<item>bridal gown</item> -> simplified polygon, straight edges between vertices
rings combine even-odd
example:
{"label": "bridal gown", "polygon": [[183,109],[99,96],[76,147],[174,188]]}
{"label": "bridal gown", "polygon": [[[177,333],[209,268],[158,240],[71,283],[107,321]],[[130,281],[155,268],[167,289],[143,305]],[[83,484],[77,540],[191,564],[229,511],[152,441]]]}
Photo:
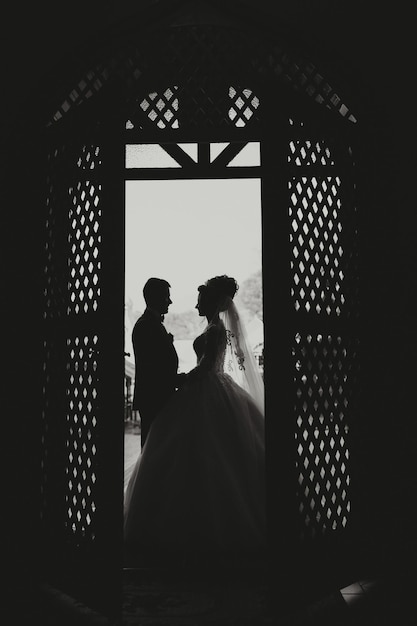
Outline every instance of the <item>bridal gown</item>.
{"label": "bridal gown", "polygon": [[[209,326],[193,343],[198,365],[204,361],[205,368],[203,374],[176,392],[151,425],[146,442],[135,466],[125,493],[124,520],[125,557],[128,561],[147,556],[156,559],[162,556],[185,554],[249,554],[259,554],[265,548],[265,471],[264,448],[264,415],[251,396],[224,371],[227,337],[224,326],[218,324]],[[206,351],[210,345],[212,355],[214,346],[214,355],[207,359]]]}

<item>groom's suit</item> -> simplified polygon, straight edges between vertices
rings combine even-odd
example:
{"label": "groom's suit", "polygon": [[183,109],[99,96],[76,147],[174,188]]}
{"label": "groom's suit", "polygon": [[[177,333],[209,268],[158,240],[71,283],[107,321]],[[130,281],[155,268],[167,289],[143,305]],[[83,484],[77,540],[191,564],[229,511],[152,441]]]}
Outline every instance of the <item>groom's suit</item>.
{"label": "groom's suit", "polygon": [[145,442],[150,426],[157,413],[165,404],[178,386],[178,356],[173,343],[173,336],[166,331],[161,320],[153,311],[146,309],[142,316],[136,321],[132,333],[132,339],[135,361],[135,382],[133,402],[133,408],[139,411],[141,423],[141,442],[143,446]]}

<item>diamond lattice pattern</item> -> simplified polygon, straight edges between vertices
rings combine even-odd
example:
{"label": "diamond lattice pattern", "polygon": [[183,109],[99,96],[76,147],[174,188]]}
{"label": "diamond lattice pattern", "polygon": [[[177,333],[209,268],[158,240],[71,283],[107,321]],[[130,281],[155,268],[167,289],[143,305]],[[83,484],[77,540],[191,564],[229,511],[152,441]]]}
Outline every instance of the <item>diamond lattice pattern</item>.
{"label": "diamond lattice pattern", "polygon": [[348,521],[351,508],[349,493],[350,479],[349,462],[349,428],[348,419],[357,369],[357,340],[349,339],[336,335],[308,334],[296,333],[292,351],[294,360],[296,396],[295,411],[296,426],[295,437],[297,453],[298,492],[299,511],[302,522],[301,533],[302,537],[314,537],[346,526]]}
{"label": "diamond lattice pattern", "polygon": [[210,85],[210,90],[204,85],[193,85],[193,92],[190,91],[190,86],[181,87],[173,86],[159,92],[152,92],[140,101],[139,106],[130,110],[127,128],[142,128],[152,123],[162,130],[167,128],[176,129],[186,126],[201,127],[209,126],[214,127],[229,125],[237,127],[246,127],[251,120],[256,118],[256,114],[260,103],[258,98],[251,89],[233,86],[227,89],[222,86]]}
{"label": "diamond lattice pattern", "polygon": [[291,234],[290,238],[293,258],[291,262],[293,281],[291,292],[293,298],[295,310],[303,309],[308,312],[312,310],[318,313],[323,313],[340,315],[345,304],[345,296],[343,288],[344,274],[343,270],[342,223],[340,216],[341,201],[340,196],[341,181],[339,177],[326,177],[320,178],[314,177],[295,177],[289,181]]}
{"label": "diamond lattice pattern", "polygon": [[[57,318],[72,314],[87,313],[97,310],[100,299],[101,260],[100,255],[101,236],[100,229],[101,215],[100,198],[102,187],[100,183],[86,179],[86,172],[96,170],[101,164],[98,146],[84,146],[78,156],[73,159],[73,154],[68,150],[55,151],[51,164],[48,189],[44,273],[44,318]],[[55,188],[55,160],[60,164],[69,162],[70,168],[74,159],[78,169],[82,172],[77,183],[68,187],[66,193],[62,187]],[[62,285],[67,285],[67,290],[62,289]]]}
{"label": "diamond lattice pattern", "polygon": [[[288,46],[277,44],[276,37],[250,30],[204,25],[177,26],[158,32],[158,44],[155,50],[155,32],[128,40],[128,36],[118,50],[111,47],[110,57],[92,61],[91,67],[73,86],[53,117],[55,121],[59,120],[71,109],[96,96],[107,82],[115,78],[129,89],[135,90],[138,83],[148,71],[158,75],[158,84],[172,85],[174,76],[176,86],[150,93],[138,106],[144,105],[150,119],[161,129],[178,127],[178,107],[183,108],[182,119],[191,125],[227,124],[236,119],[236,125],[246,125],[249,120],[246,114],[252,112],[251,119],[255,119],[254,110],[256,106],[246,94],[248,86],[265,79],[271,82],[283,83],[353,123],[357,120],[348,105],[313,63],[295,50],[289,51]],[[241,88],[232,87],[246,103],[241,116],[240,105],[230,107],[231,94],[223,86],[237,72],[249,82]],[[141,125],[132,121],[136,127]]]}
{"label": "diamond lattice pattern", "polygon": [[66,402],[67,406],[66,421],[66,462],[67,492],[65,497],[67,514],[67,526],[74,534],[84,537],[92,531],[92,524],[96,508],[94,493],[97,478],[95,470],[97,451],[96,444],[98,423],[97,418],[98,374],[95,353],[98,348],[98,337],[86,335],[67,340],[67,379]]}
{"label": "diamond lattice pattern", "polygon": [[[68,262],[69,270],[68,295],[69,293],[68,314],[82,312],[86,313],[97,310],[100,296],[100,284],[101,262],[99,253],[101,241],[100,225],[101,217],[100,197],[101,193],[101,184],[84,179],[68,190],[71,201],[71,208],[69,214],[70,227],[68,236],[70,251]],[[84,146],[77,160],[77,166],[82,170],[97,170],[101,164],[100,151],[98,146]]]}
{"label": "diamond lattice pattern", "polygon": [[69,192],[73,205],[69,215],[71,228],[69,235],[70,254],[69,265],[70,279],[68,285],[69,299],[68,312],[77,314],[81,312],[87,313],[91,310],[97,311],[100,294],[100,279],[101,263],[99,252],[101,240],[100,229],[101,211],[99,207],[99,201],[101,186],[88,181],[77,183],[75,188],[70,187]]}
{"label": "diamond lattice pattern", "polygon": [[[43,373],[42,438],[44,444],[41,461],[42,479],[42,497],[41,516],[47,525],[52,522],[56,533],[66,529],[76,541],[95,539],[94,522],[97,505],[97,461],[99,450],[98,423],[98,404],[99,384],[98,367],[99,339],[96,314],[100,308],[102,243],[101,238],[101,199],[102,185],[98,180],[102,162],[99,145],[77,143],[76,137],[67,137],[67,141],[50,152],[49,158],[44,257],[44,315],[45,327]],[[65,510],[61,507],[65,498]]]}
{"label": "diamond lattice pattern", "polygon": [[[352,326],[347,334],[350,321],[357,316],[358,294],[357,286],[358,258],[355,196],[353,191],[351,174],[354,166],[351,148],[330,133],[326,139],[307,139],[321,132],[314,122],[302,122],[298,119],[289,119],[290,127],[298,137],[288,143],[287,161],[289,170],[288,189],[288,205],[290,250],[291,296],[295,319],[301,319],[293,345],[295,396],[295,436],[298,485],[297,497],[300,520],[300,534],[303,539],[316,537],[346,527],[349,521],[351,508],[351,475],[349,445],[349,433],[354,413],[354,401],[358,368],[358,340]],[[322,331],[311,332],[309,325]]]}
{"label": "diamond lattice pattern", "polygon": [[[179,128],[178,114],[179,104],[177,93],[178,88],[174,86],[171,88],[169,87],[159,93],[157,92],[150,92],[140,103],[140,108],[146,115],[146,119],[155,124],[159,129],[172,128]],[[136,118],[132,116],[134,120]]]}

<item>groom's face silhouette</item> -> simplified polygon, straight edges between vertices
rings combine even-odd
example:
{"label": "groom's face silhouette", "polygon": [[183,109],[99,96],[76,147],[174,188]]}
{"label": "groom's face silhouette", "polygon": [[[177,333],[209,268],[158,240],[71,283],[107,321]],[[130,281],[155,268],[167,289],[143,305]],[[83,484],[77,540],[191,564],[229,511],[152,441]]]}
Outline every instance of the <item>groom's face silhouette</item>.
{"label": "groom's face silhouette", "polygon": [[154,299],[152,303],[152,308],[162,315],[167,313],[169,306],[172,302],[170,295],[170,288],[165,288],[167,289],[162,289],[155,294]]}

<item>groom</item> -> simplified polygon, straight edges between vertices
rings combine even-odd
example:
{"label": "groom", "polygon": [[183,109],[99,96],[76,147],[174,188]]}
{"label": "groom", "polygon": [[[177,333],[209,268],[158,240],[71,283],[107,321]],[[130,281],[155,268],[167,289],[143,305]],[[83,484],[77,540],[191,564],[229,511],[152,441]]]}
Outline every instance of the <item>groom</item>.
{"label": "groom", "polygon": [[185,378],[185,374],[178,374],[178,356],[173,343],[173,336],[167,332],[162,322],[169,306],[172,302],[170,296],[170,284],[165,280],[157,278],[149,278],[145,284],[143,290],[146,308],[142,316],[136,321],[132,333],[132,339],[135,362],[135,381],[133,403],[133,408],[139,411],[141,423],[141,444],[143,448],[151,424],[160,409],[165,405],[169,398],[181,384]]}

